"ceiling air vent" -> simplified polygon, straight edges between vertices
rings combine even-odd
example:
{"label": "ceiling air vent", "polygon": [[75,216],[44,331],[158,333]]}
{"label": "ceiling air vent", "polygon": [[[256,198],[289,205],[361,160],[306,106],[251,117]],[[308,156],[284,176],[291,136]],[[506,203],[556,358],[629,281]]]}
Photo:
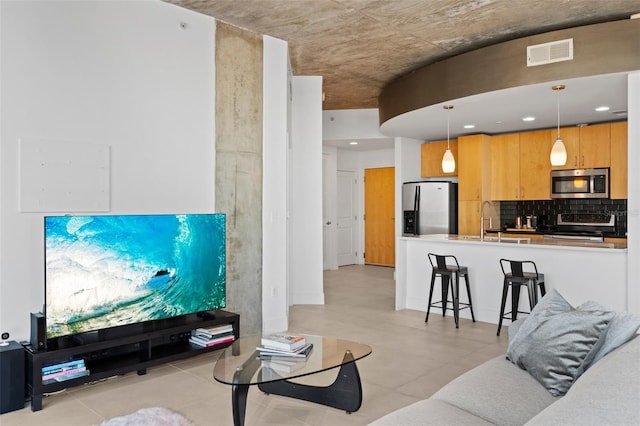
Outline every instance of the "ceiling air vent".
{"label": "ceiling air vent", "polygon": [[573,58],[573,38],[541,44],[531,46],[527,46],[527,66],[536,66],[574,59]]}

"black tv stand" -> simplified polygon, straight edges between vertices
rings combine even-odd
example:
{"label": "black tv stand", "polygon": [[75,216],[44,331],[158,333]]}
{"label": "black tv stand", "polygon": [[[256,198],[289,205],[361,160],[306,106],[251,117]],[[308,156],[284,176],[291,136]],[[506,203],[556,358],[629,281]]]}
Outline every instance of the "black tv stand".
{"label": "black tv stand", "polygon": [[216,311],[203,311],[198,313],[197,312],[197,316],[206,320],[214,320],[216,317]]}
{"label": "black tv stand", "polygon": [[[228,324],[232,324],[234,337],[238,339],[240,335],[239,322],[239,314],[218,310],[208,315],[193,314],[181,317],[138,324],[124,328],[119,327],[81,335],[56,339],[50,342],[45,351],[36,351],[30,347],[26,347],[27,361],[27,389],[31,399],[31,410],[37,411],[42,409],[43,394],[57,391],[114,376],[136,371],[138,375],[144,375],[149,367],[220,349],[229,346],[230,342],[206,348],[195,345],[188,341],[191,331],[197,328]],[[84,359],[89,375],[47,384],[42,384],[42,366],[54,363],[64,362],[72,359]]]}

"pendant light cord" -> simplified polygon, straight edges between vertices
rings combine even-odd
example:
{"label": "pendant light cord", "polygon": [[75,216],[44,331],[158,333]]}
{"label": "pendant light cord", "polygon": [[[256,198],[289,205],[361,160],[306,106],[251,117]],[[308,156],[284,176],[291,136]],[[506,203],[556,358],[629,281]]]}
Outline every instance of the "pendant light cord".
{"label": "pendant light cord", "polygon": [[553,89],[557,94],[557,139],[560,139],[560,103],[559,101],[560,91],[565,89],[565,85],[557,85],[552,87],[552,91]]}
{"label": "pendant light cord", "polygon": [[447,110],[447,148],[449,151],[450,147],[449,143],[450,139],[450,129],[449,114],[449,110]]}
{"label": "pendant light cord", "polygon": [[444,105],[443,108],[448,111],[447,112],[447,150],[450,150],[450,110],[453,109],[453,105]]}
{"label": "pendant light cord", "polygon": [[560,124],[560,114],[559,95],[559,89],[557,92],[557,139],[560,139],[560,130],[559,132]]}

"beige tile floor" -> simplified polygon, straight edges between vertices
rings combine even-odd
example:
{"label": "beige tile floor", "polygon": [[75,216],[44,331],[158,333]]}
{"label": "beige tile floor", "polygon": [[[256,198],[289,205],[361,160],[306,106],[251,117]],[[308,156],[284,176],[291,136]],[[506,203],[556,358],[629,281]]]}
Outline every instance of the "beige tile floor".
{"label": "beige tile floor", "polygon": [[[431,314],[428,326],[424,321],[424,312],[410,310],[394,311],[393,268],[355,265],[324,273],[325,305],[301,305],[290,308],[290,332],[327,335],[369,344],[373,350],[372,354],[358,362],[364,394],[361,410],[351,414],[319,405],[277,396],[268,396],[255,389],[249,390],[247,406],[246,425],[307,425],[311,426],[364,425],[389,412],[429,396],[453,378],[489,359],[504,353],[507,345],[507,332],[497,338],[495,325],[462,319],[457,330],[451,317]],[[106,419],[124,415],[145,407],[162,406],[181,413],[196,425],[232,425],[231,388],[212,380],[212,369],[219,352],[211,353],[149,369],[147,375],[139,376],[134,373],[112,378],[99,383],[73,388],[45,398],[42,411],[33,413],[27,408],[0,416],[0,426],[24,425],[97,425]],[[307,378],[306,383],[328,385],[338,373],[336,369]]]}

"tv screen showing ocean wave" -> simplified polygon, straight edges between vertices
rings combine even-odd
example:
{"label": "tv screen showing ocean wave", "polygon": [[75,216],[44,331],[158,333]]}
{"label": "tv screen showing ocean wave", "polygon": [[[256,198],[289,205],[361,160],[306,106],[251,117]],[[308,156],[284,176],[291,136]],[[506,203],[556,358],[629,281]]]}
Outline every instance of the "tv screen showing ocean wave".
{"label": "tv screen showing ocean wave", "polygon": [[226,263],[225,214],[184,214],[180,215],[111,215],[89,216],[45,216],[45,311],[48,339],[56,337],[147,321],[167,318],[222,308],[226,306]]}

